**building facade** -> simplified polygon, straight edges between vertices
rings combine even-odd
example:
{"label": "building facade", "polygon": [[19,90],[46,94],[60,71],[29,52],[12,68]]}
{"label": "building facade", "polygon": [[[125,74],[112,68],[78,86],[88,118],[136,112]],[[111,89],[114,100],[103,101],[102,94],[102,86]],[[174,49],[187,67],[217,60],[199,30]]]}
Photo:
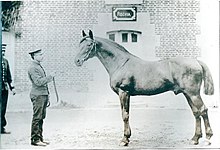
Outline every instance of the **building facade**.
{"label": "building facade", "polygon": [[[106,89],[111,92],[108,75],[101,63],[96,59],[92,59],[87,62],[81,67],[77,67],[74,63],[74,59],[77,52],[82,30],[88,31],[90,28],[96,36],[107,38],[113,40],[122,45],[131,53],[145,60],[153,60],[164,59],[177,56],[191,57],[196,58],[201,57],[201,47],[198,46],[197,37],[201,34],[198,17],[200,13],[200,1],[196,0],[136,0],[132,1],[98,0],[92,0],[86,1],[82,0],[44,1],[33,1],[24,1],[20,9],[21,20],[17,22],[13,33],[8,33],[3,33],[3,43],[8,44],[8,49],[5,56],[11,56],[11,65],[13,69],[14,83],[18,91],[26,91],[30,89],[30,83],[27,74],[27,69],[30,63],[31,59],[28,53],[30,50],[40,48],[46,50],[46,61],[42,64],[48,72],[53,71],[57,71],[56,81],[58,88],[70,89],[74,92],[102,92],[101,90]],[[14,39],[7,41],[7,36]]]}

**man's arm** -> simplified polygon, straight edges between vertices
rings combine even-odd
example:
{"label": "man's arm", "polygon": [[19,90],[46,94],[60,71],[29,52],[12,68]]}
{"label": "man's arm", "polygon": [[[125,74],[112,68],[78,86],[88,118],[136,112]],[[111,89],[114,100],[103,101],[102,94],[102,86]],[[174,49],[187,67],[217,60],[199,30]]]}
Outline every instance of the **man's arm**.
{"label": "man's arm", "polygon": [[6,69],[7,73],[7,80],[9,87],[11,91],[15,88],[14,87],[12,84],[12,78],[10,70],[9,62],[6,60],[6,62],[7,68],[6,66],[7,70]]}
{"label": "man's arm", "polygon": [[50,75],[45,77],[43,76],[42,75],[42,74],[38,68],[30,68],[29,73],[29,74],[31,78],[31,79],[34,83],[35,84],[38,86],[42,86],[52,81],[53,79],[54,78]]}

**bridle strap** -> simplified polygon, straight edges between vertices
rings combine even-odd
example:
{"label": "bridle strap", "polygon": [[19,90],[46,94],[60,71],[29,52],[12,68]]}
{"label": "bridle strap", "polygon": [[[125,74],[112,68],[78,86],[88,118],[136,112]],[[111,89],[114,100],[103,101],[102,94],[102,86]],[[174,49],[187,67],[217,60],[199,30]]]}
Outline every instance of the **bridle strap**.
{"label": "bridle strap", "polygon": [[94,39],[93,39],[92,43],[93,45],[89,51],[89,53],[87,55],[86,59],[84,59],[84,61],[87,60],[90,55],[93,51],[94,48],[94,52],[95,54],[97,50],[96,45],[96,43]]}
{"label": "bridle strap", "polygon": [[94,48],[94,52],[96,53],[96,43],[94,39],[92,43],[93,43],[93,45],[90,50],[89,55],[90,55]]}
{"label": "bridle strap", "polygon": [[94,47],[93,45],[94,49],[95,54],[97,51],[96,43],[94,39],[93,41]]}

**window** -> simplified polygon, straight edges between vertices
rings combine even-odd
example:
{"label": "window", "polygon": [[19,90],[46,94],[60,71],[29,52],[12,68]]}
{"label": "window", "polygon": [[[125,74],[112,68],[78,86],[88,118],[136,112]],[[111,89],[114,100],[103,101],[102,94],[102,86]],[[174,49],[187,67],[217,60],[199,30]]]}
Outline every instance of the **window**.
{"label": "window", "polygon": [[115,41],[115,34],[109,34],[109,39],[113,41]]}
{"label": "window", "polygon": [[108,4],[127,4],[125,5],[129,4],[133,4],[131,5],[138,4],[143,4],[143,0],[105,0],[105,3]]}
{"label": "window", "polygon": [[122,42],[128,42],[128,33],[122,33]]}
{"label": "window", "polygon": [[137,34],[133,33],[131,35],[131,41],[133,42],[137,42]]}

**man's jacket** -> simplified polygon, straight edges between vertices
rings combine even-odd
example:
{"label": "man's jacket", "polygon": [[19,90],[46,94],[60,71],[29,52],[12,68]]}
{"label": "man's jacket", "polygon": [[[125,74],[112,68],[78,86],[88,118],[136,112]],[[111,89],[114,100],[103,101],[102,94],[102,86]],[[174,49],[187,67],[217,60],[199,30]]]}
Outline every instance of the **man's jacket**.
{"label": "man's jacket", "polygon": [[2,90],[8,90],[8,84],[11,91],[14,87],[10,84],[12,83],[12,79],[9,65],[8,60],[4,58],[2,58]]}
{"label": "man's jacket", "polygon": [[48,87],[47,82],[48,84],[51,80],[52,82],[52,76],[46,76],[44,69],[42,67],[39,62],[33,61],[31,65],[28,70],[28,75],[30,80],[32,84],[32,88],[30,94],[31,95],[49,95]]}

